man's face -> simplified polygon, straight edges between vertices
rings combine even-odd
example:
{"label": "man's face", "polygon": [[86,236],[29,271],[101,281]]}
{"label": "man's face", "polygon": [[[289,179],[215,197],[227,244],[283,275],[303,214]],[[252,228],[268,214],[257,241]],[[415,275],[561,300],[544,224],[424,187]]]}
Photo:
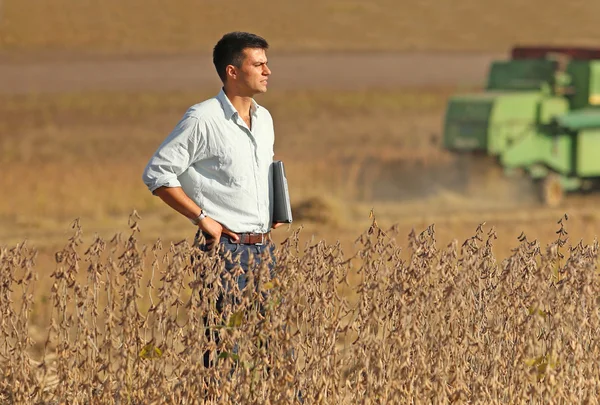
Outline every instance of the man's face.
{"label": "man's face", "polygon": [[271,72],[267,65],[267,57],[264,49],[256,48],[248,48],[244,50],[245,57],[240,68],[236,69],[238,73],[236,80],[238,90],[248,96],[252,96],[259,93],[265,93],[267,90],[267,81]]}

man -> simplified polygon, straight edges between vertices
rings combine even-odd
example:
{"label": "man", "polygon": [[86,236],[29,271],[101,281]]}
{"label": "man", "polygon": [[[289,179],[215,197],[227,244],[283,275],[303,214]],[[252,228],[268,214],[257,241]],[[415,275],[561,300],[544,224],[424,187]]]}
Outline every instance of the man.
{"label": "man", "polygon": [[[254,34],[242,32],[232,32],[223,36],[213,49],[213,62],[223,85],[218,95],[189,108],[177,125],[151,158],[144,171],[143,179],[150,191],[197,226],[197,240],[202,235],[207,243],[199,245],[205,250],[217,249],[225,261],[225,270],[232,273],[238,261],[244,272],[236,279],[240,290],[244,289],[251,254],[256,265],[265,251],[272,256],[274,247],[270,239],[270,229],[284,224],[272,224],[272,206],[271,165],[273,161],[274,130],[272,117],[268,111],[254,101],[253,96],[266,92],[270,73],[266,52],[269,46],[266,40]],[[224,286],[228,278],[222,277]],[[223,306],[221,298],[218,306]],[[233,254],[233,260],[227,253]]]}

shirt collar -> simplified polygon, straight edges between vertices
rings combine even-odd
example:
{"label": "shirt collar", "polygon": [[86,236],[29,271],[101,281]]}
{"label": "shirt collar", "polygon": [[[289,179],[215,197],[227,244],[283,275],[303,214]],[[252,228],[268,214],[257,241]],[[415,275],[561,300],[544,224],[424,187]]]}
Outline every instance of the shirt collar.
{"label": "shirt collar", "polygon": [[[219,93],[216,98],[219,100],[221,104],[227,118],[230,119],[236,114],[239,115],[237,111],[229,99],[226,95],[222,87]],[[252,99],[251,111],[252,115],[256,115],[258,110],[260,107],[256,101]]]}

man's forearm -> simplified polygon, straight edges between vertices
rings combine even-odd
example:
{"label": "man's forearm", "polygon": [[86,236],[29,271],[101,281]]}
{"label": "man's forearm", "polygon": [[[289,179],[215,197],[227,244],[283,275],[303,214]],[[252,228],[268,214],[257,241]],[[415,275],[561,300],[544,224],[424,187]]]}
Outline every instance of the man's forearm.
{"label": "man's forearm", "polygon": [[154,194],[163,200],[168,205],[172,208],[186,217],[190,219],[196,218],[200,214],[201,208],[192,200],[186,194],[181,187],[161,187],[155,190]]}

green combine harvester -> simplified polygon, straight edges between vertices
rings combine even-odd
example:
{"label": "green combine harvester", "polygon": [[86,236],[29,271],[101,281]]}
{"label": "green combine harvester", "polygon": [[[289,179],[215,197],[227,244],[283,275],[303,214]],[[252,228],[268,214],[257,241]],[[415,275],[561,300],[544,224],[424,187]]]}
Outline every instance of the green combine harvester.
{"label": "green combine harvester", "polygon": [[549,206],[559,206],[566,192],[593,190],[600,185],[600,49],[553,47],[517,47],[512,50],[510,59],[492,62],[484,92],[473,94],[462,94],[451,97],[448,103],[444,124],[443,146],[464,159],[482,155],[494,161],[507,177],[516,174],[530,179],[537,189],[542,202]]}

